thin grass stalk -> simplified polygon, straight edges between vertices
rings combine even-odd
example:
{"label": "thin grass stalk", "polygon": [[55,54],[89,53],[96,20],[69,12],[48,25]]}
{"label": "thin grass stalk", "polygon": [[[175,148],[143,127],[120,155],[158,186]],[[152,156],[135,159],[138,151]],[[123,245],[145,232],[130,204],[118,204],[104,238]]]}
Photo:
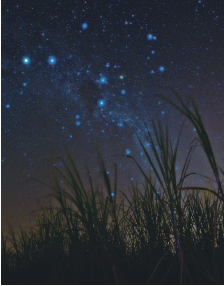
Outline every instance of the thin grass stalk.
{"label": "thin grass stalk", "polygon": [[160,285],[163,285],[166,277],[167,277],[168,274],[170,270],[173,265],[176,258],[174,257],[171,264],[170,265],[167,270],[164,276],[162,281],[161,281]]}
{"label": "thin grass stalk", "polygon": [[211,275],[206,268],[206,273],[201,273],[208,278],[213,282],[219,285],[223,285],[221,284],[211,276]]}
{"label": "thin grass stalk", "polygon": [[218,201],[217,200],[213,203],[215,203],[215,210],[214,214],[213,229],[213,266],[214,264],[215,255],[215,251],[216,235],[216,230],[217,214],[217,205]]}
{"label": "thin grass stalk", "polygon": [[182,253],[181,258],[181,267],[180,280],[180,285],[184,284],[183,283],[183,263],[184,265],[183,261],[185,261],[183,259],[184,253]]}
{"label": "thin grass stalk", "polygon": [[[179,183],[178,182],[177,187],[182,188],[184,181],[187,177],[191,175],[195,174],[197,173],[190,173],[186,175],[187,170],[189,166],[191,159],[192,156],[194,151],[197,146],[196,144],[190,147],[190,148],[184,164],[181,175]],[[198,140],[196,139],[195,138],[192,142],[192,144],[194,140]]]}
{"label": "thin grass stalk", "polygon": [[2,231],[1,234],[1,259],[2,267],[2,271],[8,271],[9,269],[9,256],[10,248],[7,247],[7,240],[9,240],[9,238],[4,236]]}
{"label": "thin grass stalk", "polygon": [[21,262],[20,252],[18,242],[16,239],[15,233],[13,229],[12,225],[9,225],[9,235],[10,233],[9,241],[11,242],[14,249],[16,251],[15,256],[15,266],[13,267],[17,267],[20,268]]}
{"label": "thin grass stalk", "polygon": [[[204,187],[190,186],[192,187],[183,187],[180,189],[185,190],[202,190],[207,191],[213,194],[222,201],[223,201],[222,197],[219,195],[214,191]],[[176,188],[179,189],[181,188]]]}
{"label": "thin grass stalk", "polygon": [[100,152],[98,152],[98,156],[101,168],[101,172],[103,176],[104,181],[109,194],[109,198],[112,206],[113,215],[115,223],[118,239],[122,249],[123,249],[123,252],[125,252],[125,248],[122,240],[120,234],[119,226],[117,217],[116,212],[116,206],[117,188],[117,166],[118,165],[114,164],[114,190],[113,195],[114,193],[114,198],[113,200],[112,194],[112,190],[109,176],[108,175],[105,164],[103,160]]}
{"label": "thin grass stalk", "polygon": [[151,280],[153,276],[160,264],[163,260],[164,258],[168,253],[166,252],[161,258],[154,269],[147,282],[146,285],[149,285],[149,283]]}

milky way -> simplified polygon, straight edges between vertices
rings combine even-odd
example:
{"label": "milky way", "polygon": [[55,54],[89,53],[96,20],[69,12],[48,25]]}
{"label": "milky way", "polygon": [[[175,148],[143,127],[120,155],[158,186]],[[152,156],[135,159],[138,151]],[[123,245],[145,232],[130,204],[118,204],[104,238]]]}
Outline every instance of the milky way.
{"label": "milky way", "polygon": [[[171,86],[186,100],[188,96],[192,97],[198,106],[218,159],[222,163],[224,142],[224,17],[224,6],[222,1],[171,1],[137,1],[26,1],[2,1],[2,221],[4,229],[8,223],[23,225],[27,218],[27,213],[37,208],[37,198],[47,194],[48,190],[30,178],[46,179],[49,172],[46,160],[65,155],[65,146],[69,149],[81,173],[86,175],[86,163],[94,174],[97,182],[99,170],[97,163],[97,149],[101,151],[110,175],[113,175],[113,163],[117,162],[120,187],[142,178],[132,162],[118,154],[133,155],[145,168],[148,166],[137,138],[137,133],[147,145],[144,135],[144,121],[150,126],[151,119],[160,119],[165,124],[169,124],[172,140],[176,141],[183,119],[180,114],[155,95],[158,86]],[[192,125],[187,121],[181,149],[182,160],[186,157],[190,142],[195,138],[196,134]],[[203,167],[210,175],[210,169],[207,160]],[[201,160],[203,153],[199,149],[199,155],[193,165]],[[183,168],[181,164],[176,167],[177,171]],[[166,95],[171,98],[171,94]]]}

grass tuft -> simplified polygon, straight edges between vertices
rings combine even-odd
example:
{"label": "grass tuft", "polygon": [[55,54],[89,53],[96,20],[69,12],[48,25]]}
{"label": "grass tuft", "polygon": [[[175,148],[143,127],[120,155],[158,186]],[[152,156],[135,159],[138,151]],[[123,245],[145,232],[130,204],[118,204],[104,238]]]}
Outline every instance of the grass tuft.
{"label": "grass tuft", "polygon": [[[113,182],[108,173],[104,160],[99,151],[98,156],[104,186],[94,186],[90,172],[87,167],[90,190],[88,192],[73,159],[67,150],[68,160],[61,158],[62,168],[54,167],[54,183],[50,196],[53,201],[46,207],[41,207],[39,211],[32,213],[35,222],[33,226],[16,234],[11,226],[9,229],[9,236],[2,234],[1,248],[2,256],[2,284],[186,284],[224,284],[223,264],[224,250],[224,199],[221,178],[224,174],[223,169],[217,165],[210,141],[195,103],[191,101],[194,113],[186,106],[178,94],[172,90],[180,106],[159,94],[157,94],[181,112],[193,125],[197,131],[198,139],[193,140],[185,161],[179,179],[176,173],[177,152],[184,123],[182,126],[175,145],[170,140],[168,127],[164,128],[161,122],[152,122],[152,133],[145,124],[147,132],[146,136],[151,146],[151,151],[147,151],[142,139],[138,137],[139,142],[144,152],[150,171],[143,169],[136,159],[129,155],[125,156],[134,160],[145,179],[144,183],[141,187],[132,184],[129,197],[122,190],[118,190],[117,179],[119,173],[115,163]],[[195,186],[185,186],[186,179],[195,174],[187,171],[198,142],[202,147],[209,162],[218,187],[212,190],[210,186],[199,187]],[[119,202],[118,193],[121,197]]]}

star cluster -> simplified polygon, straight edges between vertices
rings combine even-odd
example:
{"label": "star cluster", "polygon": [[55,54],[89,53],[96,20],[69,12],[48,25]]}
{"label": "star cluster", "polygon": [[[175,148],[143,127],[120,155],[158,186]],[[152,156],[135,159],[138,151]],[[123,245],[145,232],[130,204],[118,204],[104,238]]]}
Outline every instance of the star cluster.
{"label": "star cluster", "polygon": [[[161,119],[164,124],[169,123],[172,139],[176,140],[183,120],[179,113],[155,96],[156,86],[170,86],[183,96],[184,101],[189,95],[193,98],[201,111],[204,122],[216,151],[220,153],[224,145],[224,94],[223,90],[224,78],[224,4],[220,1],[172,1],[172,5],[165,1],[87,1],[19,1],[13,4],[2,0],[2,210],[3,224],[21,222],[26,214],[35,207],[37,198],[47,194],[47,190],[30,179],[41,172],[42,178],[46,179],[48,171],[45,160],[65,155],[65,146],[69,149],[84,177],[86,173],[86,162],[94,176],[98,179],[99,167],[96,155],[99,148],[113,177],[112,165],[115,161],[118,165],[119,183],[121,187],[142,178],[134,165],[130,161],[118,154],[134,156],[144,167],[148,166],[136,135],[140,135],[149,150],[151,145],[144,139],[145,130],[144,121],[150,125],[151,118]],[[186,132],[181,150],[185,157],[191,140],[196,136],[195,131],[190,124],[186,122]],[[182,172],[180,164],[176,172]],[[208,167],[207,162],[203,166],[207,171]],[[201,160],[200,153],[196,159]]]}

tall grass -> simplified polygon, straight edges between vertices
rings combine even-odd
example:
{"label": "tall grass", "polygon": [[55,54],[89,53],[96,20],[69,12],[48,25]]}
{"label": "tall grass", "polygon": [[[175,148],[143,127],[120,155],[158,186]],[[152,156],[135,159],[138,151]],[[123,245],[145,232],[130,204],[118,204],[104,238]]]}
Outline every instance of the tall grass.
{"label": "tall grass", "polygon": [[[56,174],[54,180],[51,197],[57,202],[57,207],[50,205],[33,214],[35,225],[25,231],[21,229],[17,236],[10,227],[10,236],[5,236],[2,232],[2,284],[193,284],[222,284],[224,280],[223,266],[224,248],[224,210],[223,187],[221,180],[224,171],[217,165],[209,139],[197,108],[193,102],[194,115],[186,106],[178,95],[174,92],[182,107],[166,99],[170,103],[187,117],[196,128],[200,144],[204,150],[209,162],[217,184],[217,188],[185,186],[186,178],[193,174],[187,171],[196,146],[194,140],[186,158],[180,178],[176,174],[176,166],[177,154],[182,127],[174,148],[171,142],[168,128],[164,129],[161,123],[152,122],[153,134],[147,129],[147,138],[151,146],[152,152],[148,152],[139,137],[139,142],[150,165],[150,172],[144,170],[138,162],[131,156],[126,156],[134,160],[145,178],[145,182],[142,187],[133,184],[128,197],[117,185],[117,167],[115,163],[113,183],[109,176],[104,161],[99,153],[99,162],[105,185],[95,187],[88,169],[89,188],[88,192],[68,151],[68,162],[60,158],[65,170],[55,167]],[[118,195],[121,199],[118,203]]]}

